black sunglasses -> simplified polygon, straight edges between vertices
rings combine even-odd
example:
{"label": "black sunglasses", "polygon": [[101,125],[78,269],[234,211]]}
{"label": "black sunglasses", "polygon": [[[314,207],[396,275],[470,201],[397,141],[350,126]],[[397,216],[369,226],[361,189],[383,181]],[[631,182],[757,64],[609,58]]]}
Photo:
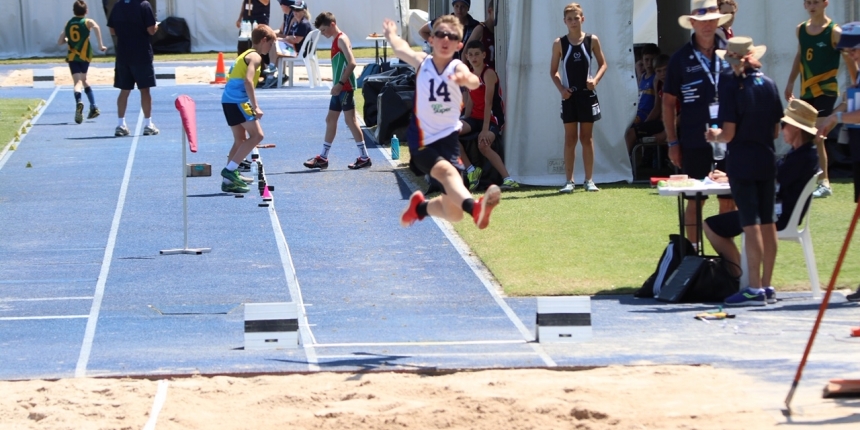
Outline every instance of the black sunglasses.
{"label": "black sunglasses", "polygon": [[456,33],[447,32],[439,30],[438,30],[434,32],[434,36],[439,39],[446,38],[451,41],[456,42],[460,41],[461,39],[460,35]]}
{"label": "black sunglasses", "polygon": [[711,6],[713,7],[694,9],[691,13],[691,15],[696,16],[707,15],[705,14],[712,13],[717,13],[719,10],[719,8],[715,6]]}

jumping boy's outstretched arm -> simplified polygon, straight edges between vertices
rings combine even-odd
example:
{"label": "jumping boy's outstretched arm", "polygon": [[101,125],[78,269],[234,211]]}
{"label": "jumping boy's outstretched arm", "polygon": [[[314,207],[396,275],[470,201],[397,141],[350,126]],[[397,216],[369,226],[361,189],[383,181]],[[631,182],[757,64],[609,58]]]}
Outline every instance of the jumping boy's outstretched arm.
{"label": "jumping boy's outstretched arm", "polygon": [[[469,68],[463,63],[461,63],[456,66],[454,73],[450,77],[455,84],[465,87],[471,90],[477,89],[480,85],[480,80],[477,75],[473,74]],[[485,109],[489,110],[491,105],[488,105]]]}
{"label": "jumping boy's outstretched arm", "polygon": [[383,22],[384,35],[392,47],[394,52],[397,57],[413,67],[417,68],[426,57],[427,53],[413,51],[407,42],[396,34],[397,28],[395,22],[387,18]]}

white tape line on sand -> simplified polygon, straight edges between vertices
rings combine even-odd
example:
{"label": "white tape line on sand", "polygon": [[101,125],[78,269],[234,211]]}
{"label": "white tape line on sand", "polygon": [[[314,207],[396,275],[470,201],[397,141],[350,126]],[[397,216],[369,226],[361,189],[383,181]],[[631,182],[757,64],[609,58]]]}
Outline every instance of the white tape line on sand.
{"label": "white tape line on sand", "polygon": [[146,430],[154,430],[161,410],[166,400],[168,385],[169,384],[167,380],[159,380],[156,395],[149,416],[149,418],[143,429]]}
{"label": "white tape line on sand", "polygon": [[74,377],[85,377],[93,342],[101,304],[108,275],[126,197],[137,146],[141,131],[144,117],[141,109],[134,133],[134,136],[129,153],[122,183],[104,255],[91,309]]}

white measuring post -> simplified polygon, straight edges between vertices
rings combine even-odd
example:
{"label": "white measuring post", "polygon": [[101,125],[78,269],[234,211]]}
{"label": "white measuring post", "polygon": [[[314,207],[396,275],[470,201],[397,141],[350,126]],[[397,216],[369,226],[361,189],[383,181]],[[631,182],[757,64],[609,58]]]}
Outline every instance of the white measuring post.
{"label": "white measuring post", "polygon": [[52,68],[45,69],[33,69],[33,88],[53,88],[55,85],[55,81],[54,72]]}
{"label": "white measuring post", "polygon": [[244,308],[244,350],[291,349],[299,347],[298,326],[298,310],[295,302],[281,302],[277,303],[245,303]]}
{"label": "white measuring post", "polygon": [[[176,99],[176,106],[179,111],[183,121],[181,144],[182,151],[181,166],[181,170],[183,185],[182,189],[183,199],[183,216],[184,244],[183,248],[162,250],[159,253],[163,255],[188,254],[194,254],[198,255],[210,252],[212,248],[189,248],[188,243],[188,219],[187,196],[187,163],[186,144],[188,144],[192,152],[196,152],[196,117],[194,101],[185,94]],[[193,139],[188,137],[189,132],[193,133]]]}
{"label": "white measuring post", "polygon": [[176,86],[176,69],[172,67],[156,67],[154,71],[155,71],[155,75],[158,86]]}
{"label": "white measuring post", "polygon": [[574,343],[588,341],[592,339],[590,296],[567,296],[563,297],[537,297],[536,340],[541,343]]}

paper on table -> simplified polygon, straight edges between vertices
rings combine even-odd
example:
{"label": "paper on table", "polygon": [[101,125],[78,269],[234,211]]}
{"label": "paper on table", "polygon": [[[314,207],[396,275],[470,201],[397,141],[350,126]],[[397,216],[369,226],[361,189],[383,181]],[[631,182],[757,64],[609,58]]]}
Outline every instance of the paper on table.
{"label": "paper on table", "polygon": [[296,56],[296,52],[294,47],[286,42],[279,40],[277,45],[277,49],[278,55],[283,56],[294,57]]}

